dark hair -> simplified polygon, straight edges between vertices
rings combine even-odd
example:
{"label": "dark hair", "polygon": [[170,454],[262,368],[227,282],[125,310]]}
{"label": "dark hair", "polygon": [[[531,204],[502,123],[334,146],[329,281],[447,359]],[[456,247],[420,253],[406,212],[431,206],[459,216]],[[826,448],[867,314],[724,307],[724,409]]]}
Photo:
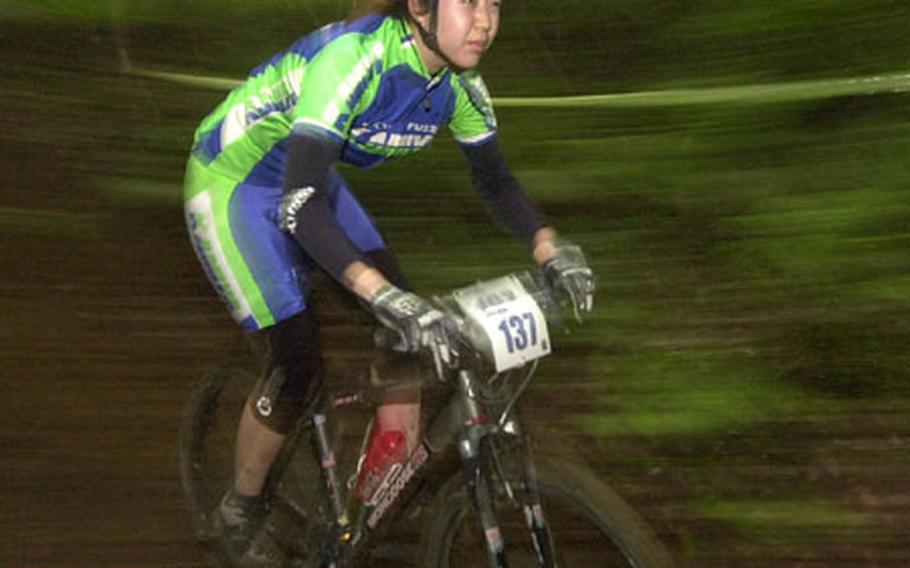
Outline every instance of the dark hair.
{"label": "dark hair", "polygon": [[383,11],[387,13],[390,13],[401,16],[406,15],[408,10],[408,0],[373,0],[381,6]]}
{"label": "dark hair", "polygon": [[370,13],[387,14],[402,17],[407,16],[408,4],[408,0],[355,0],[353,6],[349,20],[356,19]]}

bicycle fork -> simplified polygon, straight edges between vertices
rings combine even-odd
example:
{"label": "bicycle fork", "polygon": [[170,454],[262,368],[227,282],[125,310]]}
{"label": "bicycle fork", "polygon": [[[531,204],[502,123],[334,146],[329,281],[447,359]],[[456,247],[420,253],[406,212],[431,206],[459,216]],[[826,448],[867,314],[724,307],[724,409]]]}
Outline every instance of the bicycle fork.
{"label": "bicycle fork", "polygon": [[521,480],[524,485],[522,508],[525,519],[540,566],[547,568],[557,568],[557,564],[552,536],[543,511],[531,446],[530,438],[525,436],[522,450],[522,458],[523,464],[522,471],[523,479]]}
{"label": "bicycle fork", "polygon": [[480,522],[489,559],[492,568],[508,568],[505,542],[502,536],[495,508],[494,497],[489,471],[485,464],[489,448],[482,447],[487,445],[485,439],[490,433],[489,425],[476,424],[469,426],[459,442],[458,449],[464,470],[467,487],[472,498],[474,507]]}
{"label": "bicycle fork", "polygon": [[[543,511],[529,439],[521,433],[516,420],[506,420],[501,428],[489,422],[472,394],[471,376],[465,373],[459,376],[459,388],[463,396],[466,421],[458,437],[458,451],[472,503],[481,525],[491,568],[508,568],[507,547],[501,531],[495,505],[495,488],[491,474],[493,470],[510,501],[521,508],[540,567],[557,568],[552,537]],[[522,438],[522,467],[520,499],[516,499],[516,495],[502,467],[494,442],[496,436],[501,434]]]}

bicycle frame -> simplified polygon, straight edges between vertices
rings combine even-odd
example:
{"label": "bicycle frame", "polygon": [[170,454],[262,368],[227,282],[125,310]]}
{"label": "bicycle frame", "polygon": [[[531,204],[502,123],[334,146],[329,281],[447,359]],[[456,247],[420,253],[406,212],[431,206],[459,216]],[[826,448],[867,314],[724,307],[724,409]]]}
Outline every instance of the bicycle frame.
{"label": "bicycle frame", "polygon": [[[331,540],[325,552],[324,565],[334,566],[357,557],[372,534],[383,529],[386,524],[418,489],[419,481],[440,464],[440,457],[454,445],[457,451],[474,507],[481,524],[490,563],[494,568],[507,566],[505,548],[493,503],[494,475],[512,502],[518,503],[499,462],[496,443],[505,439],[521,441],[525,449],[523,453],[523,508],[529,531],[541,566],[554,566],[552,542],[536,489],[530,447],[513,415],[515,403],[527,386],[536,368],[536,361],[519,387],[513,391],[509,401],[494,418],[482,396],[483,384],[467,360],[458,370],[451,371],[452,392],[425,431],[420,443],[400,467],[396,467],[368,504],[348,498],[338,478],[336,458],[326,431],[327,418],[333,409],[371,399],[366,391],[324,398],[317,411],[307,414],[298,426],[272,470],[270,477],[277,483],[289,463],[303,429],[311,426],[333,521],[330,528]],[[481,298],[485,305],[501,301],[494,295]]]}
{"label": "bicycle frame", "polygon": [[[672,557],[645,521],[571,449],[572,442],[547,444],[539,459],[532,455],[532,444],[519,425],[516,403],[533,378],[539,359],[550,353],[551,299],[546,284],[520,274],[470,285],[435,300],[439,307],[452,315],[467,346],[455,343],[453,368],[437,369],[437,378],[413,373],[381,358],[356,380],[364,389],[330,396],[320,386],[290,433],[269,474],[264,491],[274,506],[260,552],[302,567],[356,565],[361,560],[404,560],[400,554],[410,549],[381,546],[386,529],[423,533],[422,559],[430,566],[452,568],[463,565],[507,566],[506,552],[514,563],[556,567],[554,538],[590,542],[591,546],[563,546],[559,552],[559,565],[588,566],[607,560],[630,566],[661,568],[673,565]],[[211,513],[228,467],[222,426],[235,424],[236,412],[248,399],[249,386],[256,379],[248,373],[225,369],[206,376],[186,404],[181,435],[181,477],[197,537],[206,548],[210,561],[228,565],[234,560],[214,529]],[[359,475],[350,464],[353,452],[341,453],[343,470],[337,465],[334,452],[351,446],[339,408],[358,402],[370,407],[427,384],[445,384],[446,392],[436,406],[416,449],[403,464],[394,464],[369,503],[363,503],[351,490]],[[546,523],[540,496],[546,496],[547,513],[559,522]],[[367,427],[359,454],[363,458],[372,427]],[[317,455],[301,449],[301,438],[307,439]]]}
{"label": "bicycle frame", "polygon": [[[361,546],[394,519],[399,509],[416,493],[420,480],[442,464],[441,456],[455,445],[480,521],[492,567],[507,567],[504,542],[501,537],[491,499],[493,470],[499,468],[493,439],[505,437],[523,441],[521,429],[514,417],[502,416],[499,422],[493,420],[477,394],[476,377],[472,371],[460,370],[455,378],[452,392],[427,428],[421,441],[406,461],[377,492],[377,496],[365,505],[348,498],[339,479],[334,451],[329,444],[326,426],[333,409],[361,401],[362,397],[356,394],[325,399],[318,410],[302,420],[270,474],[272,487],[277,484],[293,457],[303,431],[312,427],[314,447],[318,457],[333,520],[323,562],[325,566],[334,566],[357,557],[367,547]],[[552,557],[548,531],[538,497],[535,502],[522,503],[534,543],[543,566],[553,566],[553,562],[543,560]],[[501,472],[496,472],[508,495],[514,500],[511,489]],[[526,474],[534,470],[527,452]],[[289,503],[302,517],[307,514]],[[533,486],[533,476],[526,481]]]}

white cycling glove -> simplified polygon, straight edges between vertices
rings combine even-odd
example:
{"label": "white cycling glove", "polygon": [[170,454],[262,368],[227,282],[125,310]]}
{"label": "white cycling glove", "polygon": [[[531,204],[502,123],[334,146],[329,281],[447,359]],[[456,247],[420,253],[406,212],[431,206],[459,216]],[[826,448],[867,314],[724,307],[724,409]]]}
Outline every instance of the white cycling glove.
{"label": "white cycling glove", "polygon": [[370,308],[379,321],[398,335],[399,342],[391,348],[399,352],[416,353],[426,351],[432,355],[435,367],[440,376],[444,368],[453,365],[455,356],[453,341],[457,332],[455,324],[448,317],[429,302],[412,293],[404,291],[388,283],[369,299]]}
{"label": "white cycling glove", "polygon": [[562,239],[558,239],[553,242],[555,249],[554,256],[543,264],[542,269],[547,282],[552,289],[562,291],[569,299],[572,305],[576,319],[580,321],[582,312],[590,312],[593,308],[595,285],[594,275],[580,247]]}

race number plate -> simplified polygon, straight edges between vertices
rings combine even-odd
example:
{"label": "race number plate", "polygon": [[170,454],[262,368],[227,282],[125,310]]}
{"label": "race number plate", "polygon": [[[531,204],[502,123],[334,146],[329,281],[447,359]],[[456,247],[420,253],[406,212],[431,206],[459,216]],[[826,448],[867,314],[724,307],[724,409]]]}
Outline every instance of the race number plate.
{"label": "race number plate", "polygon": [[538,305],[514,276],[508,276],[455,291],[454,297],[474,329],[481,329],[490,344],[492,359],[497,372],[521,366],[535,359],[548,355],[551,351],[546,320]]}

